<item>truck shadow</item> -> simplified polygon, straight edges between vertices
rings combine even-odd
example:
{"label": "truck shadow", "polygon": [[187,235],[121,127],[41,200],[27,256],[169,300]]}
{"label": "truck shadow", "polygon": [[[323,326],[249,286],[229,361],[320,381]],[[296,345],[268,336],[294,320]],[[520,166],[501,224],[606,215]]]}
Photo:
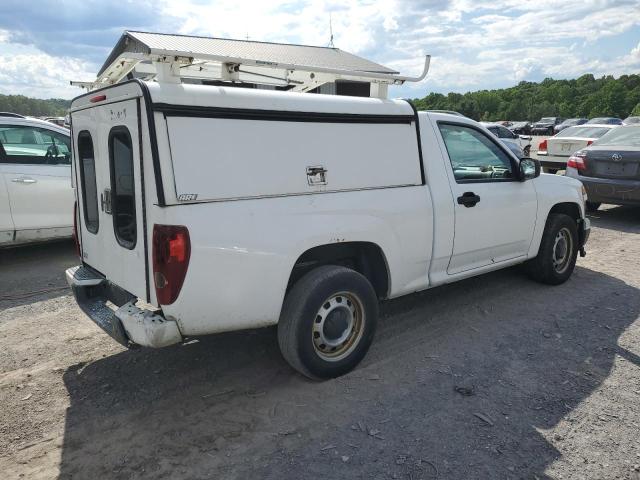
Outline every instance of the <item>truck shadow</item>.
{"label": "truck shadow", "polygon": [[201,338],[198,342],[161,350],[132,350],[68,369],[63,376],[70,400],[66,418],[59,478],[294,478],[506,478],[546,478],[545,469],[561,456],[553,443],[539,432],[556,427],[608,377],[617,354],[640,368],[640,357],[618,346],[618,339],[640,314],[640,291],[618,279],[580,267],[568,283],[555,289],[531,283],[516,269],[498,272],[385,303],[376,341],[362,365],[346,377],[319,383],[311,382],[292,372],[279,355],[275,328]]}
{"label": "truck shadow", "polygon": [[42,301],[70,294],[64,275],[64,270],[79,263],[73,242],[69,240],[58,241],[12,248],[0,249],[0,311],[12,307],[30,304],[36,301]]}
{"label": "truck shadow", "polygon": [[640,207],[620,206],[606,206],[588,215],[591,220],[593,226],[628,233],[640,233]]}

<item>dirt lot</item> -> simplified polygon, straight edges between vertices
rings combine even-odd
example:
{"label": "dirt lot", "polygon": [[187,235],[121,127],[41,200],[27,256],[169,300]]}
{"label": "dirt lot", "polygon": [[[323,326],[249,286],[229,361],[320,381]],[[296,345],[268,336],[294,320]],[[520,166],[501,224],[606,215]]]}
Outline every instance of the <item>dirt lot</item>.
{"label": "dirt lot", "polygon": [[547,287],[530,282],[517,267],[386,303],[376,341],[361,367],[343,378],[315,384],[294,373],[279,356],[274,329],[228,334],[158,351],[142,349],[127,351],[108,338],[80,312],[63,284],[62,269],[75,263],[72,245],[65,243],[0,252],[0,478],[24,478],[277,479],[320,478],[412,479],[525,478],[640,478],[640,211],[614,206],[592,216],[594,227],[586,259],[580,259],[574,277],[562,287]]}

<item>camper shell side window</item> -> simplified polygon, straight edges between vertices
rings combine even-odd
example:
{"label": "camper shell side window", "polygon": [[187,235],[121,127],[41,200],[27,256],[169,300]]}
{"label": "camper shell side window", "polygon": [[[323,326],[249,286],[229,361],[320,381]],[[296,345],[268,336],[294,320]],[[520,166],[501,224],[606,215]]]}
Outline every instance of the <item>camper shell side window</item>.
{"label": "camper shell side window", "polygon": [[129,130],[124,126],[117,126],[112,128],[109,134],[109,155],[111,178],[111,204],[115,236],[119,244],[128,249],[132,249],[136,246],[137,233],[134,172],[132,140]]}
{"label": "camper shell side window", "polygon": [[93,143],[91,135],[87,130],[83,130],[78,135],[78,150],[82,197],[83,214],[86,228],[91,234],[97,234],[99,227],[98,202],[97,194],[96,171],[94,149]]}

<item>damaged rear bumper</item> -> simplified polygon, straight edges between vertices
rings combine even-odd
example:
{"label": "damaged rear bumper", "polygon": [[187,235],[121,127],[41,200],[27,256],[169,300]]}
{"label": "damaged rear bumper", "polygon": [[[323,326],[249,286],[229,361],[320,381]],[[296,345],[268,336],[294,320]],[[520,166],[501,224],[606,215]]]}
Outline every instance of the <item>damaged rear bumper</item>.
{"label": "damaged rear bumper", "polygon": [[111,282],[99,273],[83,264],[66,270],[66,278],[81,309],[101,328],[115,340],[119,343],[127,347],[135,345],[157,348],[181,342],[182,336],[175,321],[165,319],[160,312],[136,307],[137,298]]}

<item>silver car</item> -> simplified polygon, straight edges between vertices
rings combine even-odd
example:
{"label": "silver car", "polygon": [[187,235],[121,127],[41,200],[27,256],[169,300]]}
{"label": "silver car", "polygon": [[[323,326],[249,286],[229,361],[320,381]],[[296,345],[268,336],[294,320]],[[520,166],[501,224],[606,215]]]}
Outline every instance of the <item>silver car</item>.
{"label": "silver car", "polygon": [[528,157],[530,153],[531,143],[532,136],[518,135],[514,133],[507,128],[497,123],[483,122],[479,122],[497,137],[519,158]]}

